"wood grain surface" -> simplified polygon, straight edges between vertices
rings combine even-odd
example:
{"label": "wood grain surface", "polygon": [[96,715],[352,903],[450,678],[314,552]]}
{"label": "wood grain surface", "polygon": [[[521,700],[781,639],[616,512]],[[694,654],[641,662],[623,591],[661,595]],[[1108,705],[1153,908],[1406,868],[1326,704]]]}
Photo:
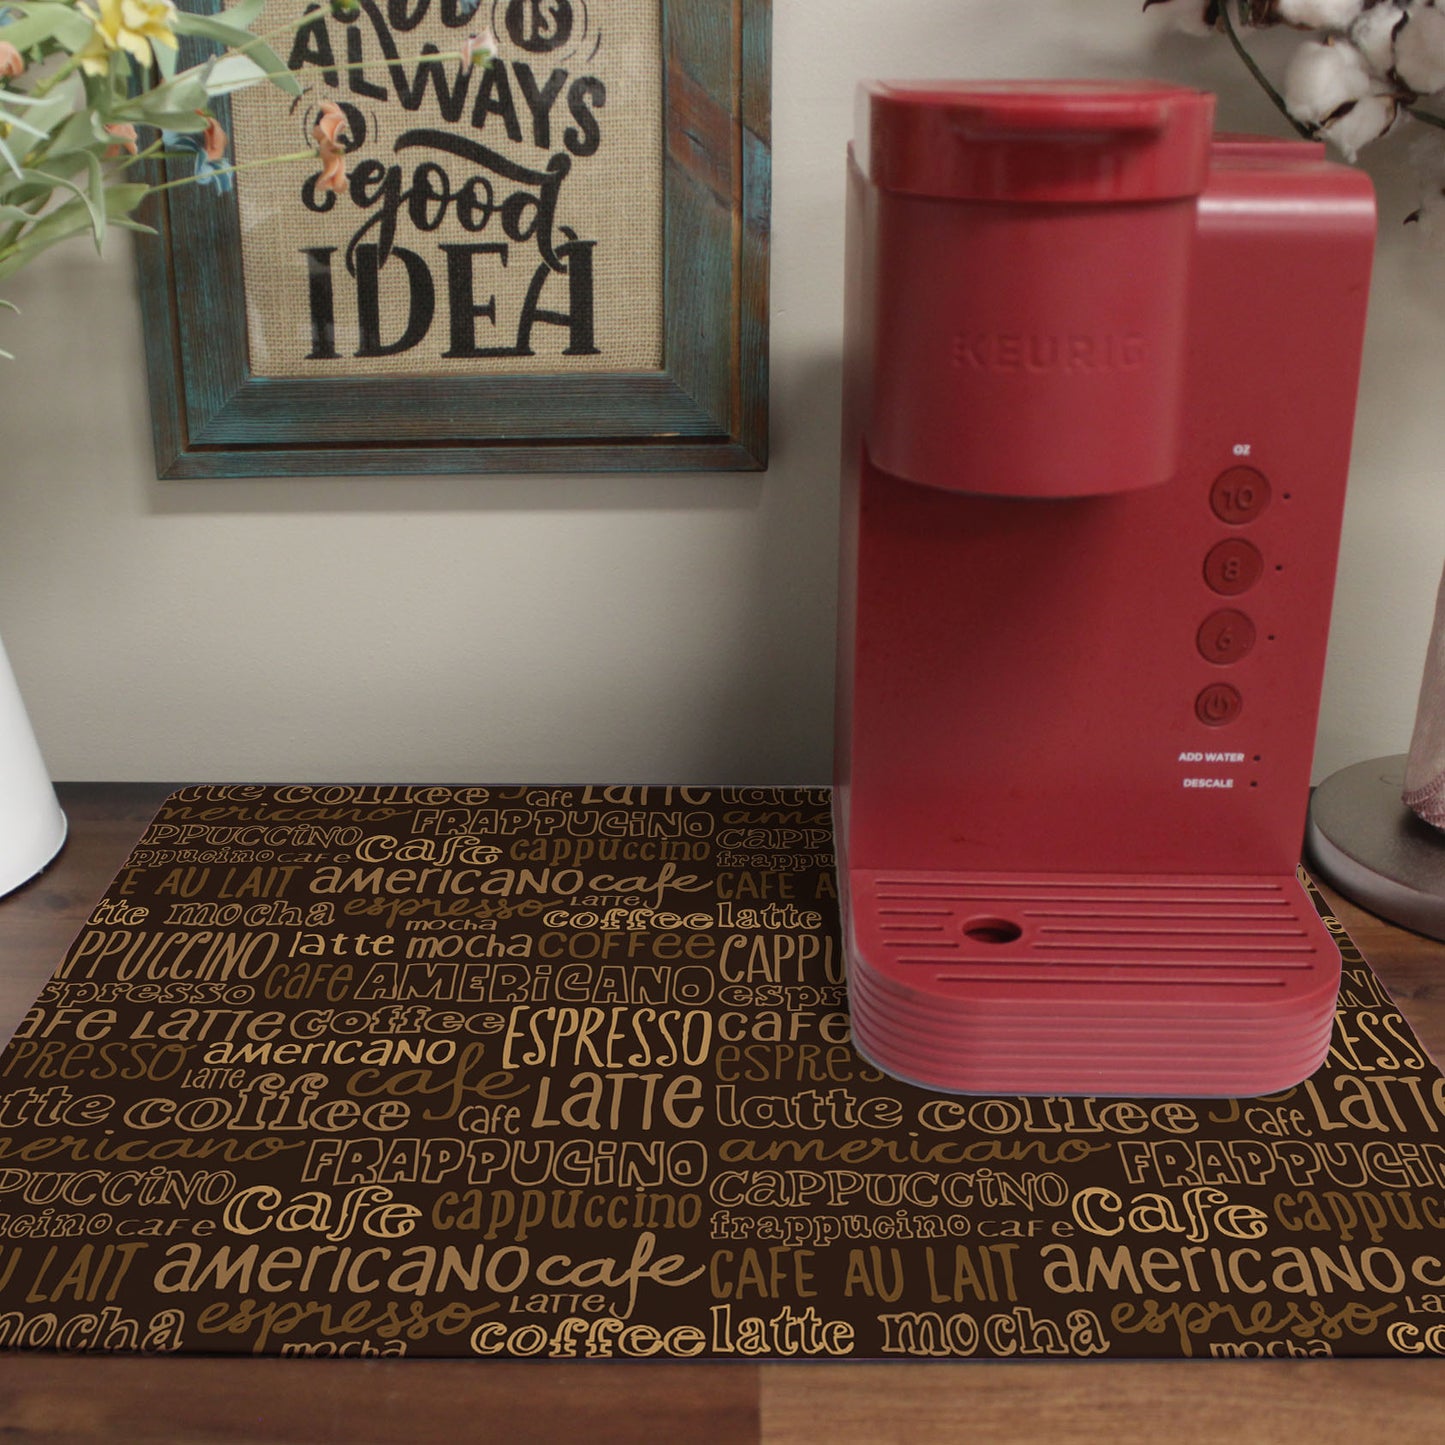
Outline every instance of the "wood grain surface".
{"label": "wood grain surface", "polygon": [[[764,1441],[774,1445],[912,1445],[916,1442],[1085,1442],[1208,1442],[1435,1445],[1445,1442],[1445,1359],[1130,1363],[746,1364],[549,1363],[104,1357],[4,1354],[0,1356],[0,1439],[9,1442],[111,1442],[116,1445],[215,1441],[219,1445],[387,1445],[391,1442],[577,1442],[582,1445],[640,1442],[674,1445]],[[68,846],[48,872],[0,903],[0,1034],[13,1029],[166,793],[170,784],[75,784],[59,790],[72,826]],[[1339,915],[1432,1054],[1445,1056],[1445,947],[1390,926],[1330,894]]]}

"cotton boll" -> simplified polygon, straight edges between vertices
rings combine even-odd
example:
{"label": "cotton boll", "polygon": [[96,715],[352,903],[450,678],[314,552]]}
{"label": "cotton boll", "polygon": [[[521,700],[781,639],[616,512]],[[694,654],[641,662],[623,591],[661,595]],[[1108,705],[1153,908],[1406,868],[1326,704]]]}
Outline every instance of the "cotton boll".
{"label": "cotton boll", "polygon": [[1349,40],[1362,54],[1369,70],[1379,77],[1388,76],[1395,67],[1395,43],[1397,31],[1407,20],[1407,8],[1394,0],[1367,9],[1349,28]]}
{"label": "cotton boll", "polygon": [[1347,41],[1337,39],[1325,42],[1307,42],[1298,48],[1285,74],[1284,98],[1291,116],[1330,140],[1351,161],[1362,146],[1384,134],[1397,119],[1398,103],[1385,84],[1372,76],[1361,52]]}
{"label": "cotton boll", "polygon": [[1445,13],[1431,6],[1415,6],[1410,12],[1408,22],[1395,37],[1395,72],[1403,83],[1417,94],[1430,94],[1445,87]]}
{"label": "cotton boll", "polygon": [[1345,104],[1362,100],[1372,93],[1375,83],[1360,51],[1345,41],[1311,41],[1300,45],[1291,59],[1284,80],[1284,97],[1289,113],[1304,124],[1318,126]]}
{"label": "cotton boll", "polygon": [[1340,32],[1346,31],[1366,8],[1366,0],[1277,0],[1275,12],[1280,19],[1290,24],[1308,28]]}
{"label": "cotton boll", "polygon": [[1397,120],[1399,113],[1398,102],[1393,96],[1375,95],[1362,100],[1321,127],[1322,134],[1352,163],[1356,158],[1360,149],[1386,134]]}

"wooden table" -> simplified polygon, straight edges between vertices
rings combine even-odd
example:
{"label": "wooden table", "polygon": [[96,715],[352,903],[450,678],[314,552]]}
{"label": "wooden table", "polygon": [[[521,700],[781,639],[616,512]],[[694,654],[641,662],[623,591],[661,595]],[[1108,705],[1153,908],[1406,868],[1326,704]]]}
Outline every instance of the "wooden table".
{"label": "wooden table", "polygon": [[[843,1442],[884,1445],[906,1442],[1207,1442],[1432,1445],[1445,1441],[1445,1359],[1325,1360],[797,1365],[304,1360],[240,1358],[144,1358],[0,1354],[0,1435],[6,1442],[199,1442],[367,1445],[371,1442],[553,1442],[700,1445],[704,1442]],[[168,790],[163,784],[75,784],[59,789],[73,830],[67,849],[46,874],[0,903],[0,1038],[14,1028]],[[1445,1057],[1445,947],[1385,924],[1340,900],[1332,899],[1357,942],[1434,1056]]]}

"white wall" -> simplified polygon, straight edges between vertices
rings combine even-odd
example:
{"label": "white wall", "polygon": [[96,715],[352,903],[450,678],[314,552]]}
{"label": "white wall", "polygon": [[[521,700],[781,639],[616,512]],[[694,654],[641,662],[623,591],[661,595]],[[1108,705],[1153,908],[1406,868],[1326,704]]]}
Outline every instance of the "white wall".
{"label": "white wall", "polygon": [[[1223,43],[1168,33],[1133,0],[778,0],[774,32],[773,466],[760,475],[155,482],[138,318],[126,248],[98,261],[80,242],[1,289],[25,308],[22,319],[0,317],[0,343],[20,357],[2,369],[5,423],[0,511],[0,625],[53,773],[60,778],[260,780],[826,782],[830,764],[843,144],[851,131],[853,82],[866,76],[1155,75],[1218,89],[1226,128],[1281,129]],[[1369,159],[1381,189],[1382,236],[1316,774],[1407,745],[1444,542],[1445,238],[1428,250],[1398,222],[1415,205],[1400,143]]]}

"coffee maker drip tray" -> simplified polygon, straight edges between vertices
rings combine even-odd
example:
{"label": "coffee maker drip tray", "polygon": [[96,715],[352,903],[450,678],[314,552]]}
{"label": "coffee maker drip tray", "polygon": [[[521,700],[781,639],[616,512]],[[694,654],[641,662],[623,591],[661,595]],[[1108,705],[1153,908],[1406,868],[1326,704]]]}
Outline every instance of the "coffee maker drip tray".
{"label": "coffee maker drip tray", "polygon": [[955,873],[849,869],[847,943],[853,1034],[860,1051],[885,1072],[933,1089],[973,1093],[1069,1093],[1168,1096],[1254,1096],[1290,1087],[1319,1067],[1328,1050],[1340,974],[1339,951],[1296,877]]}

